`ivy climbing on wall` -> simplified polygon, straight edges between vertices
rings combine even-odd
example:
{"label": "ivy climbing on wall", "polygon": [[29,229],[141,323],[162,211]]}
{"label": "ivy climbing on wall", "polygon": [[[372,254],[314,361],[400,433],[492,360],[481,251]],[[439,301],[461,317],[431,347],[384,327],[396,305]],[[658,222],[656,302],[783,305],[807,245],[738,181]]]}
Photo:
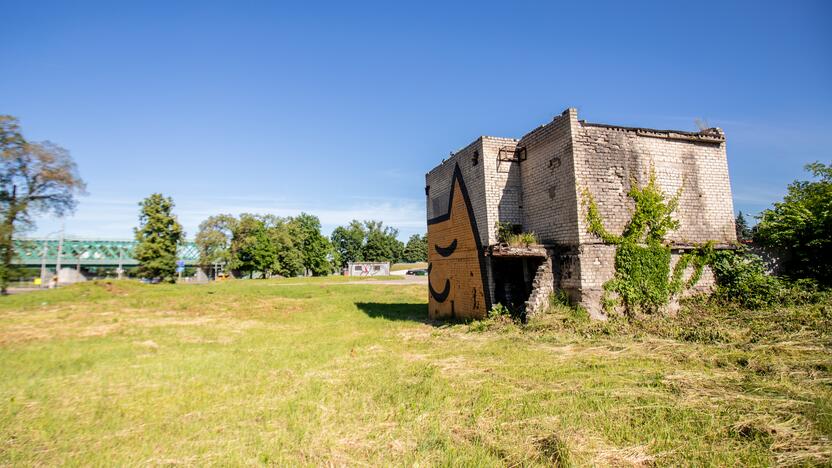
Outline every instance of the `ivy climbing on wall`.
{"label": "ivy climbing on wall", "polygon": [[[625,312],[631,315],[639,312],[656,313],[666,306],[674,295],[696,284],[700,278],[704,267],[713,257],[713,244],[709,243],[681,256],[671,273],[671,251],[665,240],[667,233],[679,228],[679,221],[672,216],[677,207],[682,189],[670,197],[663,193],[657,185],[655,171],[651,168],[647,184],[642,187],[633,179],[627,195],[635,202],[635,209],[621,235],[610,233],[605,227],[597,205],[591,193],[585,188],[582,192],[582,202],[586,209],[587,232],[598,236],[604,243],[616,245],[614,277],[603,285],[605,292],[602,302],[605,310],[610,311],[619,305],[623,305]],[[682,277],[687,266],[693,266],[693,274],[686,280]]]}

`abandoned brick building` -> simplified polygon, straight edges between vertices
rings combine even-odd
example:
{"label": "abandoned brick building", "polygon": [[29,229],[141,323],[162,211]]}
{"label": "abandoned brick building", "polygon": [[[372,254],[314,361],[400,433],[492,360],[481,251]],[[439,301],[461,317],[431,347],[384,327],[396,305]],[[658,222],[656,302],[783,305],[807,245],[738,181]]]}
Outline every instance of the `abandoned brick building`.
{"label": "abandoned brick building", "polygon": [[[587,231],[582,192],[589,189],[609,231],[620,233],[631,216],[633,203],[627,194],[632,180],[643,185],[653,170],[659,187],[668,194],[682,193],[674,216],[681,226],[666,237],[671,246],[671,262],[693,247],[711,241],[719,248],[728,248],[736,243],[732,197],[728,174],[724,132],[715,128],[694,132],[624,127],[580,121],[576,109],[570,109],[518,139],[483,136],[457,152],[426,174],[426,187],[429,253],[429,312],[431,317],[483,318],[494,303],[523,307],[530,314],[542,308],[553,291],[563,291],[573,303],[580,304],[597,317],[604,316],[600,304],[604,282],[613,277],[615,249]],[[527,248],[508,248],[498,243],[497,222],[508,223],[523,231],[536,233],[540,244]],[[713,274],[706,269],[696,287],[705,290],[713,285]]]}

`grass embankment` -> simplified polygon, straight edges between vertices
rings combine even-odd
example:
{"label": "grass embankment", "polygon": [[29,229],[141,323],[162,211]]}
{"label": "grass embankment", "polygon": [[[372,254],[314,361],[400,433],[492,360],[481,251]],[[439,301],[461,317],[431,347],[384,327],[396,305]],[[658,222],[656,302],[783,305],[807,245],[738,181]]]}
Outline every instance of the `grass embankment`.
{"label": "grass embankment", "polygon": [[0,465],[65,464],[405,464],[750,465],[830,463],[832,427],[832,352],[829,304],[772,312],[717,311],[715,316],[695,306],[675,321],[651,321],[637,328],[617,323],[591,323],[562,307],[522,328],[498,320],[454,325],[425,323],[425,286],[417,285],[332,284],[314,280],[289,286],[287,281],[234,281],[204,285],[143,285],[131,282],[98,283],[0,298]]}
{"label": "grass embankment", "polygon": [[426,269],[428,265],[427,262],[418,262],[414,263],[400,263],[392,264],[389,271],[398,271],[414,269]]}

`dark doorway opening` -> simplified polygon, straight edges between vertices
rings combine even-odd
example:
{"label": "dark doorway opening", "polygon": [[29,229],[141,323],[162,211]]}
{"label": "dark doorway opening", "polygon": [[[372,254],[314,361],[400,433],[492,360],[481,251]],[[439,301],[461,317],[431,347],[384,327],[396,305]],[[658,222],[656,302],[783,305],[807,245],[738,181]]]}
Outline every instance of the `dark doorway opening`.
{"label": "dark doorway opening", "polygon": [[513,315],[525,319],[525,304],[532,292],[535,274],[543,259],[538,257],[513,257],[502,256],[493,258],[493,269],[495,284],[495,301],[510,309]]}

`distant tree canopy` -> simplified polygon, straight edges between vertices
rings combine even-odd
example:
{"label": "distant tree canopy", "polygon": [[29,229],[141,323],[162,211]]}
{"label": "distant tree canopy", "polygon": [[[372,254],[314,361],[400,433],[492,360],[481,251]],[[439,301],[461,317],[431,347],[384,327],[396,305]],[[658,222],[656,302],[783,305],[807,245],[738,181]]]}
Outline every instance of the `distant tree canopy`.
{"label": "distant tree canopy", "polygon": [[15,253],[13,240],[18,233],[33,227],[32,216],[39,213],[51,213],[59,216],[74,210],[76,203],[76,196],[84,192],[85,185],[78,174],[76,165],[67,150],[49,142],[31,142],[25,139],[21,132],[18,120],[12,116],[0,115],[0,224],[0,288],[0,293],[6,294]]}
{"label": "distant tree canopy", "polygon": [[211,216],[200,224],[198,230],[195,240],[200,255],[199,260],[200,264],[205,265],[212,265],[216,263],[224,265],[228,264],[231,260],[230,250],[232,237],[237,224],[237,219],[228,214],[221,214],[219,215]]}
{"label": "distant tree canopy", "polygon": [[177,247],[184,239],[185,235],[180,224],[172,212],[174,205],[172,198],[155,193],[140,202],[139,227],[134,229],[135,237],[137,244],[134,251],[134,256],[139,264],[137,272],[141,278],[156,278],[166,282],[174,282],[175,278]]}
{"label": "distant tree canopy", "polygon": [[237,274],[252,276],[256,273],[261,273],[263,278],[275,275],[290,277],[308,274],[315,276],[327,275],[334,271],[333,263],[335,254],[328,240],[320,233],[321,225],[317,217],[304,213],[297,216],[284,218],[271,215],[260,215],[245,213],[236,218],[230,215],[221,215],[208,218],[200,226],[196,239],[200,252],[201,263],[209,265],[215,262],[222,264]]}
{"label": "distant tree canopy", "polygon": [[744,214],[740,211],[737,216],[735,220],[736,236],[738,241],[741,242],[751,240],[752,235],[752,231],[748,224]]}
{"label": "distant tree canopy", "polygon": [[328,239],[321,234],[321,224],[317,217],[302,212],[300,215],[289,219],[288,226],[293,240],[297,242],[300,250],[303,268],[314,276],[319,276],[328,274],[333,272],[333,266],[330,260],[332,257],[332,248]]}
{"label": "distant tree canopy", "polygon": [[362,250],[366,236],[366,232],[362,223],[354,219],[349,225],[336,227],[331,234],[331,241],[333,246],[339,257],[340,262],[339,266],[343,268],[349,263],[364,260]]}
{"label": "distant tree canopy", "polygon": [[410,263],[421,262],[426,262],[427,260],[428,251],[427,236],[423,235],[414,234],[409,239],[404,249],[403,260]]}
{"label": "distant tree canopy", "polygon": [[786,274],[793,277],[809,277],[827,285],[832,284],[832,165],[815,162],[805,167],[818,181],[796,181],[788,186],[788,191],[782,202],[775,203],[773,207],[762,212],[754,233],[754,242],[783,251]]}
{"label": "distant tree canopy", "polygon": [[382,221],[368,220],[361,222],[353,219],[348,226],[336,227],[331,236],[332,244],[337,253],[342,268],[350,262],[362,261],[379,262],[389,262],[393,263],[401,261],[404,256],[404,244],[397,239],[398,230],[389,226],[384,226]]}

